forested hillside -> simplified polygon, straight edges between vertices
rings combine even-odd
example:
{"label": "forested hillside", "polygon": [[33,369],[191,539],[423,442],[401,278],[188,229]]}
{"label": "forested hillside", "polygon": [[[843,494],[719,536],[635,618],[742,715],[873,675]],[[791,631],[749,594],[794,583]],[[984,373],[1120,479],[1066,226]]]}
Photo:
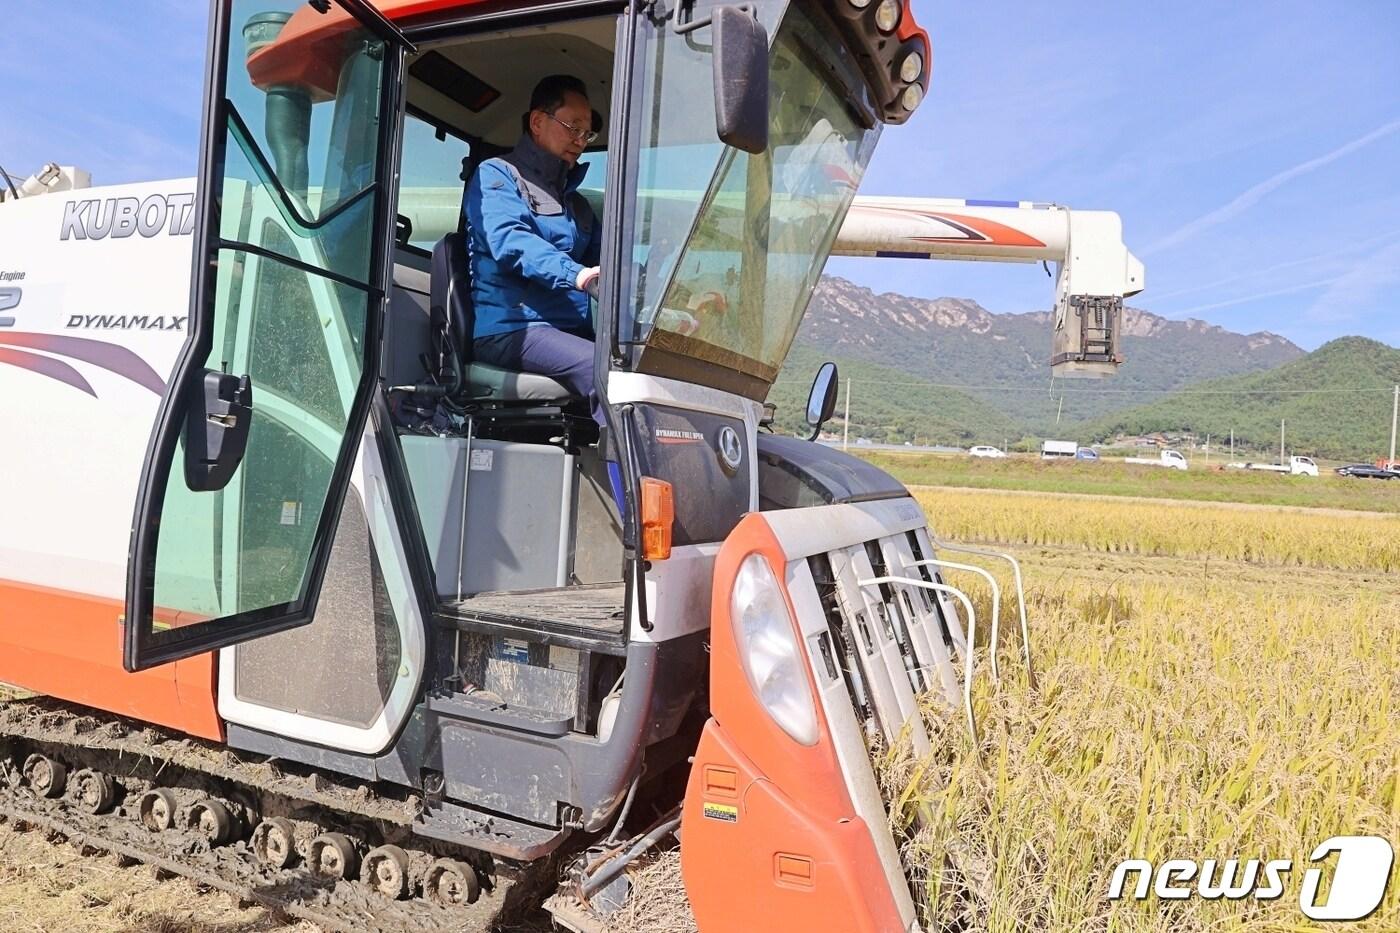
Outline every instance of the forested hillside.
{"label": "forested hillside", "polygon": [[1281,420],[1285,420],[1288,451],[1345,459],[1372,459],[1387,454],[1392,410],[1391,388],[1400,381],[1400,351],[1364,337],[1348,337],[1331,341],[1305,357],[1267,372],[1204,381],[1185,391],[1090,422],[1083,432],[1099,440],[1117,433],[1139,434],[1154,431],[1190,431],[1201,437],[1208,433],[1220,440],[1233,431],[1237,445],[1277,449]]}

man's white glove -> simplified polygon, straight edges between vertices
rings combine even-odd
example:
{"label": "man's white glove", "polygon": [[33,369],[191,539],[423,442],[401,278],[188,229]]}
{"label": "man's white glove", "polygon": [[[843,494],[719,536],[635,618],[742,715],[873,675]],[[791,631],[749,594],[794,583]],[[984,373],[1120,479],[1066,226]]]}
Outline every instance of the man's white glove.
{"label": "man's white glove", "polygon": [[589,294],[593,299],[597,300],[600,275],[600,266],[582,268],[576,278],[576,288]]}

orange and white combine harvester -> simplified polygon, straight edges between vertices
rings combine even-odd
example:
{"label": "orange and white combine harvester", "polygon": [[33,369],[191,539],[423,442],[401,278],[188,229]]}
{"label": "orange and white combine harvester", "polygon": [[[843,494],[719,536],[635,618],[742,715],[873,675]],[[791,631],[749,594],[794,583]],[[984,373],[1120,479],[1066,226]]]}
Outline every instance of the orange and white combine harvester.
{"label": "orange and white combine harvester", "polygon": [[[856,200],[855,190],[884,125],[904,123],[928,87],[929,39],[900,0],[756,0],[743,6],[583,0],[530,4],[451,0],[215,0],[199,180],[87,189],[81,172],[48,168],[0,202],[0,426],[6,450],[0,512],[0,679],[38,695],[0,706],[0,812],[279,906],[331,929],[487,929],[520,905],[547,904],[562,924],[596,929],[626,892],[625,868],[661,838],[679,834],[687,892],[701,930],[916,930],[920,923],[867,751],[906,734],[920,752],[930,748],[914,704],[928,690],[971,712],[973,606],[942,572],[977,568],[945,560],[920,507],[891,476],[829,448],[765,432],[763,408],[828,253],[1057,260],[1061,268],[1053,367],[1082,375],[1114,370],[1122,299],[1143,284],[1112,217],[1101,262],[1070,246],[1077,215],[1054,207]],[[456,220],[465,176],[514,142],[533,82],[564,71],[589,84],[601,132],[589,160],[605,268],[596,314],[598,391],[609,402],[606,432],[553,380],[474,364],[467,356],[471,309]],[[829,365],[817,377],[808,414],[814,432],[830,414],[837,379]],[[625,476],[621,508],[609,491],[603,449]]]}

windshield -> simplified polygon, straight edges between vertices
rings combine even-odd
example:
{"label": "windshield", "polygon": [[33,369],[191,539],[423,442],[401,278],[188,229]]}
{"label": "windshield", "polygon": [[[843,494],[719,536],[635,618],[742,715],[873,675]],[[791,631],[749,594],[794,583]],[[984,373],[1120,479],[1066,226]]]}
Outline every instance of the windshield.
{"label": "windshield", "polygon": [[[657,77],[644,98],[650,121],[640,155],[636,242],[644,244],[633,257],[631,335],[643,348],[639,369],[699,381],[706,379],[685,363],[702,362],[740,374],[736,390],[761,399],[780,369],[840,225],[856,191],[879,134],[879,125],[863,127],[846,103],[849,94],[841,73],[846,53],[830,41],[798,5],[787,9],[772,45],[770,73],[770,138],[768,151],[756,156],[723,145],[714,139],[712,102],[709,98],[710,66],[708,49],[694,50],[694,36],[667,34],[657,42]],[[760,4],[760,17],[776,12]]]}

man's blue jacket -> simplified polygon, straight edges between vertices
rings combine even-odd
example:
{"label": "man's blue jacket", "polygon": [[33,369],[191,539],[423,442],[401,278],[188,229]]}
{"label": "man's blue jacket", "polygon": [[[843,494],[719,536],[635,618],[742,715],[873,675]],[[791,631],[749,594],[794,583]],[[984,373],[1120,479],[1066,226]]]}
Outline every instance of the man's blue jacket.
{"label": "man's blue jacket", "polygon": [[546,324],[568,331],[592,334],[588,295],[575,287],[580,270],[599,263],[600,241],[597,218],[577,189],[587,170],[587,165],[569,166],[537,145],[527,134],[508,155],[482,162],[471,180],[464,199],[475,318],[474,339]]}

